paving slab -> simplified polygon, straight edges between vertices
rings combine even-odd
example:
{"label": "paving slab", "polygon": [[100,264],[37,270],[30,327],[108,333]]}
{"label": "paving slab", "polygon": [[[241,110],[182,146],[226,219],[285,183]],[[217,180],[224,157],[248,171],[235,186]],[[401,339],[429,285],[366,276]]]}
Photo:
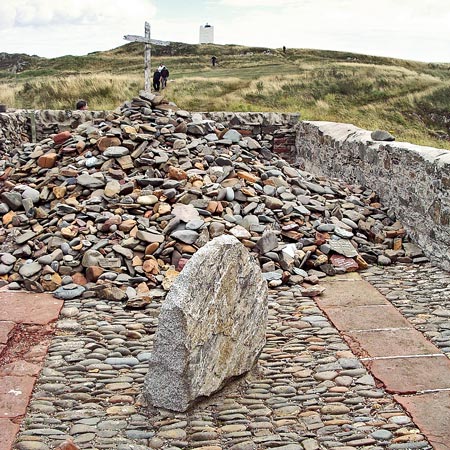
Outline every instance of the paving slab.
{"label": "paving slab", "polygon": [[0,450],[10,450],[15,440],[15,437],[19,430],[19,425],[11,421],[10,419],[0,418]]}
{"label": "paving slab", "polygon": [[0,321],[11,321],[17,323],[21,323],[38,324],[42,325],[50,323],[56,320],[63,305],[63,301],[55,298],[50,294],[39,294],[19,292],[14,292],[0,291]]}
{"label": "paving slab", "polygon": [[436,354],[441,353],[439,349],[424,337],[422,333],[412,328],[410,329],[404,329],[392,330],[344,332],[344,338],[354,353],[359,356],[364,357],[389,357],[400,356],[421,355]]}
{"label": "paving slab", "polygon": [[376,378],[383,382],[387,391],[391,393],[406,394],[416,393],[420,391],[442,389],[450,388],[450,360],[444,355],[440,356],[386,359],[367,361],[364,363]]}
{"label": "paving slab", "polygon": [[[381,293],[366,281],[353,279],[344,279],[339,282],[326,280],[325,282],[321,283],[326,289],[322,295],[316,299],[320,307],[349,307],[371,305],[389,305],[389,303]],[[360,294],[364,291],[364,295]]]}
{"label": "paving slab", "polygon": [[15,323],[11,321],[0,321],[0,344],[6,344],[8,340],[8,337],[10,333],[14,328],[15,327]]}
{"label": "paving slab", "polygon": [[335,326],[342,331],[371,330],[393,328],[412,328],[412,325],[400,314],[396,308],[391,305],[359,306],[345,308],[329,307],[322,307],[318,301],[318,304]]}
{"label": "paving slab", "polygon": [[395,395],[394,397],[411,415],[416,424],[427,437],[435,450],[450,450],[450,392],[446,391],[430,393],[420,395],[412,396]]}
{"label": "paving slab", "polygon": [[[18,360],[20,361],[15,361],[4,365],[0,365],[0,377],[7,376],[28,376],[33,377],[38,375],[41,369],[41,365],[22,360]],[[1,383],[1,377],[0,380]]]}
{"label": "paving slab", "polygon": [[26,411],[36,378],[27,376],[3,376],[0,381],[0,410],[2,418],[13,418],[23,416]]}

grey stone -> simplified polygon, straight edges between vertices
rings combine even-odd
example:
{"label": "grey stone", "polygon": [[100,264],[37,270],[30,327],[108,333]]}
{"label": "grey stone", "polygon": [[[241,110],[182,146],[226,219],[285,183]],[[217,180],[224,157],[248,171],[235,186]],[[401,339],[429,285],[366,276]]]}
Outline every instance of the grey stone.
{"label": "grey stone", "polygon": [[196,241],[199,236],[199,235],[196,231],[190,230],[179,230],[179,231],[172,232],[171,237],[187,244],[192,244]]}
{"label": "grey stone", "polygon": [[242,135],[237,131],[232,129],[230,130],[229,130],[224,134],[223,139],[229,140],[233,143],[237,143],[242,139]]}
{"label": "grey stone", "polygon": [[105,186],[105,181],[96,177],[86,174],[82,174],[77,177],[77,183],[80,185],[84,187],[91,188],[91,189],[100,188]]}
{"label": "grey stone", "polygon": [[198,397],[207,396],[220,389],[229,378],[237,376],[250,370],[264,345],[267,316],[267,286],[261,275],[259,266],[253,262],[246,249],[233,237],[224,235],[214,239],[199,250],[189,261],[175,281],[161,309],[150,368],[145,381],[144,394],[152,405],[178,411],[185,411]]}
{"label": "grey stone", "polygon": [[264,232],[261,238],[257,241],[256,246],[256,247],[262,255],[263,254],[270,252],[272,250],[276,249],[278,246],[278,241],[277,234],[273,231],[269,230]]}
{"label": "grey stone", "polygon": [[358,253],[354,246],[348,240],[344,239],[333,239],[328,241],[328,243],[330,250],[350,258],[354,257],[358,255]]}
{"label": "grey stone", "polygon": [[53,292],[53,295],[58,298],[66,300],[73,299],[81,296],[85,290],[85,287],[73,284],[69,284],[60,287]]}
{"label": "grey stone", "polygon": [[32,263],[27,263],[21,266],[19,270],[19,273],[22,277],[27,278],[31,277],[36,274],[41,270],[42,266],[37,262],[30,262]]}
{"label": "grey stone", "polygon": [[121,146],[111,146],[106,149],[103,153],[104,157],[118,158],[129,154],[129,149],[125,147]]}
{"label": "grey stone", "polygon": [[388,131],[382,130],[376,130],[371,133],[371,139],[373,139],[375,141],[395,141],[395,137],[391,135]]}

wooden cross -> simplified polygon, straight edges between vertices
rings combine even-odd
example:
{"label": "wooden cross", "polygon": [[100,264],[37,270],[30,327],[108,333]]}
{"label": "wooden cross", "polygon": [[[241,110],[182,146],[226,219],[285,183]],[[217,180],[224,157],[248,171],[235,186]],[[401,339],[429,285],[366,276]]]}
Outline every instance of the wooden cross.
{"label": "wooden cross", "polygon": [[151,39],[150,24],[147,22],[145,22],[145,36],[131,35],[125,35],[124,39],[131,42],[139,42],[145,44],[144,49],[144,90],[151,93],[151,44],[166,46],[171,43],[168,41],[164,41]]}

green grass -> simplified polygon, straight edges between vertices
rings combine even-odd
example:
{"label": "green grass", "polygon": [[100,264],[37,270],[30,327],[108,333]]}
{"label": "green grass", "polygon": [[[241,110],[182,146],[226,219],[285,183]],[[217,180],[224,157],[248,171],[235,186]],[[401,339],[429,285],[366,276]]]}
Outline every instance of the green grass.
{"label": "green grass", "polygon": [[[300,112],[303,119],[347,122],[371,130],[379,128],[388,130],[400,140],[450,149],[450,64],[431,64],[343,52],[300,49],[291,49],[285,54],[279,49],[253,48],[234,45],[196,45],[173,43],[168,47],[152,46],[152,67],[162,62],[170,68],[171,76],[165,95],[184,109],[202,111],[215,110]],[[91,109],[113,109],[136,94],[143,86],[143,45],[133,43],[105,52],[97,52],[81,57],[70,56],[48,59],[23,55],[9,55],[0,66],[0,102],[12,107],[43,109],[71,109],[78,98],[87,98]],[[25,70],[15,76],[6,70],[16,57],[26,62]],[[210,65],[211,55],[217,56],[219,65],[213,69]]]}

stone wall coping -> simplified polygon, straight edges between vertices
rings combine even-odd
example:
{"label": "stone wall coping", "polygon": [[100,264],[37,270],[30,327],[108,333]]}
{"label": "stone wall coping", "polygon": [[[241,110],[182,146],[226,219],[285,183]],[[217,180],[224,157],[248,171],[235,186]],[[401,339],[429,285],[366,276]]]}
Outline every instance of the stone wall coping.
{"label": "stone wall coping", "polygon": [[412,152],[427,162],[442,167],[450,163],[450,151],[427,146],[422,146],[406,142],[396,141],[374,141],[371,137],[371,131],[366,130],[359,128],[354,125],[350,124],[321,121],[302,121],[302,123],[316,127],[323,134],[340,143],[349,142],[360,142],[374,149],[380,148],[397,150],[401,152]]}

